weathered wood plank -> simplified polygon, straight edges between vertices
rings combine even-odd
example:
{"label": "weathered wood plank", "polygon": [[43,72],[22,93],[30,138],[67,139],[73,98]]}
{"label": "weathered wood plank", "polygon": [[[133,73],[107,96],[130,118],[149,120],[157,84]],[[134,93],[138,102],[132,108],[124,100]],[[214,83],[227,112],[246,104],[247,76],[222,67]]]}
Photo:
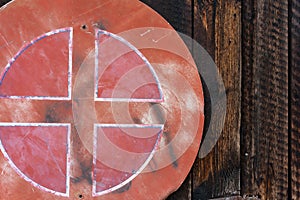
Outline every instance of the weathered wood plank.
{"label": "weathered wood plank", "polygon": [[[174,0],[167,0],[169,1],[161,0],[140,0],[144,3],[148,5],[157,12],[161,15],[173,26],[176,31],[183,33],[191,37],[192,35],[192,1],[186,0],[182,1]],[[190,174],[179,189],[166,199],[169,200],[190,200],[191,198],[192,189],[191,185],[192,181],[192,175]]]}
{"label": "weathered wood plank", "polygon": [[245,0],[243,3],[243,16],[242,20],[243,26],[243,53],[242,110],[242,129],[241,150],[242,172],[242,194],[252,196],[257,196],[262,199],[288,199],[288,1],[284,0],[260,0],[256,1],[250,0]]}
{"label": "weathered wood plank", "polygon": [[0,7],[11,1],[12,0],[0,0]]}
{"label": "weathered wood plank", "polygon": [[300,0],[291,0],[290,11],[290,50],[291,84],[291,89],[290,87],[291,95],[291,117],[290,115],[291,123],[291,180],[291,198],[294,200],[300,199],[300,112],[299,108],[300,96]]}
{"label": "weathered wood plank", "polygon": [[[193,174],[194,199],[207,199],[221,197],[238,195],[240,190],[240,125],[241,81],[241,67],[240,63],[241,57],[241,23],[240,19],[241,15],[241,2],[234,0],[204,0],[200,1],[195,1],[195,15],[194,34],[195,38],[210,54],[214,58],[224,82],[227,96],[227,113],[225,121],[225,125],[221,136],[217,144],[210,154],[203,159],[198,159],[195,164]],[[212,117],[217,114],[219,113],[212,113]],[[210,114],[206,112],[206,117]]]}
{"label": "weathered wood plank", "polygon": [[166,1],[162,0],[139,0],[142,2],[146,4],[156,11],[157,12],[163,17],[173,26],[176,31],[183,33],[189,36],[192,36],[192,1],[190,0],[180,0],[182,1],[174,0],[170,0]]}

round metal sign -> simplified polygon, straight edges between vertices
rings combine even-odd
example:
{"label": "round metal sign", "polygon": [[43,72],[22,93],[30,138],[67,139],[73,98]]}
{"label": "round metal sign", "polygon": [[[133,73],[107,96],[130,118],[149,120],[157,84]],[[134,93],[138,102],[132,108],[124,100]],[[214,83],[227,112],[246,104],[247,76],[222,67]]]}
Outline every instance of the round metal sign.
{"label": "round metal sign", "polygon": [[189,51],[179,36],[161,16],[139,1],[127,0],[118,1],[106,0],[66,0],[62,1],[56,0],[15,0],[0,9],[0,150],[0,193],[6,199],[131,199],[164,199],[179,187],[189,172],[198,151],[202,134],[204,116],[202,87],[196,66]]}

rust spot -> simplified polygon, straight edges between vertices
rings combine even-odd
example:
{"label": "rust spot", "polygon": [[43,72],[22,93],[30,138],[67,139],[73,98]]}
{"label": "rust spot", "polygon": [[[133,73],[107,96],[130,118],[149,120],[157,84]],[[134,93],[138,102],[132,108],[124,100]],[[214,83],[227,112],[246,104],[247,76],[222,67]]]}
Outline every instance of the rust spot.
{"label": "rust spot", "polygon": [[91,186],[92,184],[92,163],[93,159],[92,155],[84,146],[74,126],[72,128],[72,135],[73,147],[73,151],[74,155],[73,156],[74,162],[76,166],[76,171],[73,171],[73,176],[70,180],[74,183],[79,183],[86,180]]}
{"label": "rust spot", "polygon": [[62,123],[66,122],[70,123],[72,120],[72,107],[71,102],[59,102],[55,103],[46,108],[45,117],[45,119],[46,123]]}
{"label": "rust spot", "polygon": [[91,186],[92,184],[92,177],[91,173],[92,171],[92,167],[83,163],[78,164],[80,165],[81,172],[81,176],[73,177],[71,179],[72,182],[76,184],[77,183],[79,183],[84,180],[88,180],[87,181]]}
{"label": "rust spot", "polygon": [[120,194],[121,193],[128,191],[131,187],[132,183],[130,182],[121,188],[113,192],[114,193]]}
{"label": "rust spot", "polygon": [[136,124],[142,124],[141,120],[139,118],[133,117],[132,118],[133,122]]}
{"label": "rust spot", "polygon": [[89,165],[83,164],[85,163],[80,163],[80,167],[82,172],[82,178],[87,180],[90,185],[92,185],[92,177],[91,173],[92,171],[92,167]]}
{"label": "rust spot", "polygon": [[94,26],[95,27],[102,30],[107,30],[107,28],[106,28],[108,23],[106,21],[100,20],[98,21],[93,24]]}
{"label": "rust spot", "polygon": [[163,133],[166,140],[166,143],[170,145],[168,145],[168,149],[170,157],[173,162],[172,161],[172,166],[175,168],[179,167],[178,166],[177,158],[175,153],[174,150],[173,146],[170,144],[168,143],[170,143],[172,139],[171,138],[169,133],[167,132],[165,132]]}

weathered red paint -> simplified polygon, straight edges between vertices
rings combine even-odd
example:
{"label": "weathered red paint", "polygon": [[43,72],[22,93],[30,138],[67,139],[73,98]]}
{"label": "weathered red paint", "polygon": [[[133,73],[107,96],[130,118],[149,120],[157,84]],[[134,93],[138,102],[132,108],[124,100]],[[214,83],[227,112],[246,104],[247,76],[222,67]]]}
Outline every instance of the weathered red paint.
{"label": "weathered red paint", "polygon": [[[66,191],[66,183],[65,178],[67,174],[66,170],[67,160],[67,135],[68,131],[66,126],[54,127],[24,127],[20,126],[12,127],[2,127],[0,129],[0,137],[3,142],[3,145],[11,159],[13,160],[15,165],[29,178],[43,186],[56,191],[61,192]],[[5,197],[5,193],[1,194]],[[23,192],[21,188],[20,193]]]}
{"label": "weathered red paint", "polygon": [[[161,159],[166,160],[175,155],[177,146],[170,147],[169,152],[162,155],[155,155],[147,167],[152,172],[136,174],[136,170],[123,172],[109,167],[94,159],[90,144],[102,144],[98,147],[105,147],[105,140],[90,134],[94,128],[92,121],[83,126],[75,127],[75,123],[84,119],[76,114],[90,111],[89,106],[90,102],[81,102],[72,98],[75,82],[82,67],[94,62],[88,55],[95,49],[95,30],[102,29],[115,34],[135,28],[152,27],[172,29],[164,19],[148,7],[138,1],[130,0],[115,1],[109,0],[75,0],[54,1],[42,0],[33,1],[27,0],[17,0],[0,9],[0,71],[3,78],[0,88],[0,137],[4,150],[15,166],[28,178],[40,185],[34,185],[17,173],[4,155],[0,152],[0,199],[131,199],[162,199],[178,188],[187,175],[197,154],[202,134],[203,120],[203,99],[201,85],[196,66],[187,62],[190,58],[182,58],[172,53],[156,49],[142,49],[142,54],[152,63],[162,63],[185,78],[196,94],[200,111],[199,130],[191,145],[179,159],[162,169],[155,169],[155,163]],[[148,158],[154,149],[161,148],[171,142],[180,128],[180,120],[186,112],[182,111],[178,105],[184,100],[174,97],[170,88],[170,94],[161,99],[157,83],[143,60],[133,51],[129,49],[129,53],[120,57],[112,63],[99,79],[97,98],[133,98],[151,99],[149,103],[131,102],[128,105],[133,122],[137,124],[145,124],[144,114],[147,113],[152,104],[158,104],[153,111],[158,118],[150,123],[164,124],[164,131],[157,127],[135,127],[136,132],[127,127],[122,129],[107,127],[102,129],[98,135],[106,135],[109,140],[126,151],[137,153],[144,153],[145,157],[136,158],[131,156],[121,161],[127,161],[138,169],[144,160]],[[131,76],[132,80],[139,80],[142,86],[132,94],[127,92],[114,94],[113,88],[120,81],[123,74],[131,70],[135,66],[141,66],[139,73],[143,75],[143,79]],[[116,120],[112,113],[120,107],[109,102],[97,102],[93,104],[98,124],[115,124]],[[109,60],[109,50],[112,46],[118,49],[128,47],[118,41],[113,41],[100,50],[99,61]],[[99,196],[93,196],[93,181],[97,182],[95,192],[100,192],[125,181],[127,177],[137,174],[133,179],[118,189]],[[186,48],[178,36],[170,36],[169,39],[185,52]],[[159,67],[155,69],[160,78],[177,78],[168,75]],[[183,85],[175,80],[171,86],[184,93]],[[141,129],[150,137],[136,139]],[[125,86],[130,92],[132,86],[137,83],[124,81]],[[169,106],[164,111],[161,101]],[[122,131],[129,131],[133,135],[124,135]],[[81,76],[88,77],[90,72],[84,72]],[[67,193],[66,197],[52,193]],[[11,63],[11,68],[6,70],[7,63]],[[24,123],[36,124],[23,127]],[[101,154],[101,148],[96,148],[97,153]],[[112,161],[118,155],[110,155]],[[13,122],[15,126],[4,126]],[[5,98],[11,96],[23,98]],[[38,126],[45,123],[50,126]],[[110,152],[109,146],[104,152]],[[47,191],[42,188],[47,188],[53,192]],[[143,85],[143,81],[150,84]],[[186,140],[183,136],[179,140]],[[82,87],[81,82],[77,88]],[[78,112],[73,114],[74,109]]]}

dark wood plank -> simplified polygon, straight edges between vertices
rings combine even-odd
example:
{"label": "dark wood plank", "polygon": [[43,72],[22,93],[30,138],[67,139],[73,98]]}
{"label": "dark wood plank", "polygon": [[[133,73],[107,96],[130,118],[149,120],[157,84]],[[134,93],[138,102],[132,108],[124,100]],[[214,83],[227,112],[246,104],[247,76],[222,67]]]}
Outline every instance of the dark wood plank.
{"label": "dark wood plank", "polygon": [[300,112],[299,108],[300,96],[300,0],[291,0],[290,11],[290,44],[290,56],[291,78],[291,117],[290,115],[291,123],[291,182],[291,198],[294,200],[300,199]]}
{"label": "dark wood plank", "polygon": [[288,1],[284,0],[260,0],[256,1],[250,0],[243,0],[243,16],[242,21],[243,27],[243,53],[242,110],[241,146],[242,180],[241,184],[242,188],[242,194],[248,196],[256,196],[262,199],[288,199]]}
{"label": "dark wood plank", "polygon": [[11,1],[12,0],[0,0],[0,7]]}
{"label": "dark wood plank", "polygon": [[[222,134],[212,152],[203,159],[198,159],[195,164],[193,174],[193,189],[194,187],[193,199],[206,199],[238,195],[240,190],[240,125],[241,81],[241,67],[240,63],[241,57],[241,23],[240,19],[241,15],[241,5],[240,1],[232,0],[199,0],[195,2],[194,36],[196,40],[208,51],[217,64],[221,76],[222,76],[226,90],[227,98],[227,113],[225,121],[225,125]],[[212,119],[217,113],[211,113]],[[210,113],[206,113],[207,118]]]}
{"label": "dark wood plank", "polygon": [[224,198],[212,199],[215,200],[259,200],[259,199],[254,197],[252,198],[247,198],[249,197],[244,198],[240,196],[234,196],[232,197],[228,197]]}
{"label": "dark wood plank", "polygon": [[[140,0],[149,6],[156,11],[162,16],[173,26],[176,31],[183,33],[191,37],[192,35],[192,1],[184,0],[186,1],[170,0],[167,1],[163,0]],[[191,198],[192,189],[191,185],[192,181],[192,175],[190,174],[179,189],[167,198],[167,200],[190,200]]]}
{"label": "dark wood plank", "polygon": [[192,36],[192,1],[190,0],[166,0],[139,0],[149,6],[157,12],[163,17],[173,26],[176,31],[183,33],[189,36]]}

